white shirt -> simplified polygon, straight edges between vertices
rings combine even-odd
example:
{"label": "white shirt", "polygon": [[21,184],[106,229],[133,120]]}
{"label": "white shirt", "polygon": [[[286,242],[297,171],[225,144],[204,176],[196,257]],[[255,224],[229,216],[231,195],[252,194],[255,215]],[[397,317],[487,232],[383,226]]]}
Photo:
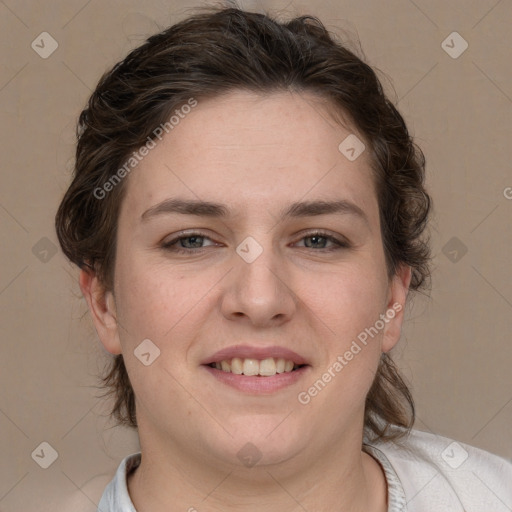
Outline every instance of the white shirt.
{"label": "white shirt", "polygon": [[[512,512],[512,462],[483,450],[439,436],[413,429],[405,439],[394,442],[387,441],[370,443],[366,438],[362,449],[379,461],[385,473],[388,487],[388,512]],[[123,459],[113,479],[107,486],[98,506],[98,512],[137,512],[128,493],[126,479],[128,473],[140,464],[140,453],[135,453]]]}

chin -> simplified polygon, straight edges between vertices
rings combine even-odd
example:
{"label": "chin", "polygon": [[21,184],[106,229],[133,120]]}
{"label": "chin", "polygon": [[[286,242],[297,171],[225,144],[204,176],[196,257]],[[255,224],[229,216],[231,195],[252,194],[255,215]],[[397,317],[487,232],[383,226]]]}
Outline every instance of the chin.
{"label": "chin", "polygon": [[[301,435],[300,429],[293,425],[291,419],[282,414],[278,415],[263,416],[259,415],[255,417],[249,415],[239,418],[226,428],[232,435],[225,435],[212,441],[211,447],[215,446],[223,459],[229,453],[229,464],[251,468],[257,466],[273,465],[283,463],[291,459],[299,453],[308,445],[306,432]],[[285,425],[288,420],[289,424]]]}

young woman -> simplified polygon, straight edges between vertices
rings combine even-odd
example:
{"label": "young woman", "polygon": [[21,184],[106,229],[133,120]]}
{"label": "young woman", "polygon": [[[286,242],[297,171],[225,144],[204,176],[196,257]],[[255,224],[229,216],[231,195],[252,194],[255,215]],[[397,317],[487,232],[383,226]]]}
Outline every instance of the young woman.
{"label": "young woman", "polygon": [[267,16],[230,8],[203,11],[152,37],[104,75],[80,117],[75,173],[55,219],[62,251],[81,268],[80,283],[102,344],[114,356],[105,383],[115,395],[114,417],[138,430],[141,452],[125,457],[98,505],[100,512],[236,511],[497,512],[512,508],[512,465],[496,455],[434,435],[413,430],[413,399],[388,354],[399,340],[408,293],[426,288],[429,278],[429,248],[425,230],[431,203],[424,186],[424,156],[411,138],[400,114],[385,96],[374,71],[329,34],[318,19],[306,15],[281,24]]}

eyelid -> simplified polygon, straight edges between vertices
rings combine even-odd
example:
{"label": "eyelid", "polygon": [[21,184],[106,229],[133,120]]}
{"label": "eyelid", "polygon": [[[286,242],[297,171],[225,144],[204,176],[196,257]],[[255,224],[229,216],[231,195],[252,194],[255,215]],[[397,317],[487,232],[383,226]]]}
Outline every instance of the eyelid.
{"label": "eyelid", "polygon": [[[333,234],[326,230],[313,228],[312,230],[300,233],[300,237],[299,242],[305,238],[316,236],[324,238],[338,246],[340,248],[348,248],[352,247],[352,245],[347,238],[339,234]],[[320,249],[317,251],[326,251],[333,250],[335,249]]]}
{"label": "eyelid", "polygon": [[[306,249],[310,249],[314,252],[328,252],[343,249],[347,249],[352,247],[352,244],[344,236],[332,234],[326,230],[318,228],[314,228],[297,234],[299,242],[306,238],[316,236],[323,238],[334,244],[334,247],[317,249],[305,247]],[[185,239],[194,236],[207,239],[215,243],[207,246],[208,247],[212,247],[219,244],[209,236],[197,229],[190,229],[178,233],[172,238],[166,242],[165,241],[160,244],[163,249],[168,251],[172,251],[176,253],[191,254],[195,253],[196,254],[203,252],[206,247],[202,247],[194,249],[180,248],[172,249],[172,246],[178,243],[181,239]]]}
{"label": "eyelid", "polygon": [[175,243],[180,241],[182,239],[195,236],[205,238],[214,241],[208,234],[204,233],[197,229],[188,229],[190,230],[185,230],[177,233],[173,235],[167,242],[165,237],[163,241],[159,244],[164,247],[169,246]]}

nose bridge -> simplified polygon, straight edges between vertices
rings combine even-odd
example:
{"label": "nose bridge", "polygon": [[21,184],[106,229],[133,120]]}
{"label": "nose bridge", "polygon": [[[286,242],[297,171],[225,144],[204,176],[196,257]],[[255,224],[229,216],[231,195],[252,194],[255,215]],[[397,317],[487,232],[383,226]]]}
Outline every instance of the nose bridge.
{"label": "nose bridge", "polygon": [[237,247],[234,262],[234,266],[229,287],[224,298],[224,314],[229,315],[243,315],[250,318],[254,323],[265,323],[277,317],[284,318],[288,317],[292,314],[295,302],[293,294],[286,283],[286,269],[280,253],[276,251],[272,242],[272,238],[268,233],[259,235],[257,240],[251,236],[246,237]]}
{"label": "nose bridge", "polygon": [[236,264],[236,277],[238,282],[250,291],[258,293],[268,293],[272,291],[276,293],[279,286],[276,281],[280,281],[279,276],[279,269],[282,268],[278,260],[280,256],[274,249],[271,236],[268,234],[258,236],[261,243],[251,236],[247,237],[237,246],[236,250],[239,260]]}

